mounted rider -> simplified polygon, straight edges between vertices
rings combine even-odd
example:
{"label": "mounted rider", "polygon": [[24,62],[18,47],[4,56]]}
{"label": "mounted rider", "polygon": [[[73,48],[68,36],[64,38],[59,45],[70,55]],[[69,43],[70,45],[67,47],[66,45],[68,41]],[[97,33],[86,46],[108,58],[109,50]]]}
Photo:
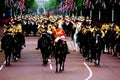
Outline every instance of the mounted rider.
{"label": "mounted rider", "polygon": [[52,32],[53,35],[55,36],[54,45],[59,41],[57,40],[61,40],[59,39],[63,40],[63,44],[66,46],[66,50],[69,55],[67,43],[65,39],[66,37],[65,31],[63,30],[62,25],[62,21],[60,21],[59,20],[57,29],[54,29]]}

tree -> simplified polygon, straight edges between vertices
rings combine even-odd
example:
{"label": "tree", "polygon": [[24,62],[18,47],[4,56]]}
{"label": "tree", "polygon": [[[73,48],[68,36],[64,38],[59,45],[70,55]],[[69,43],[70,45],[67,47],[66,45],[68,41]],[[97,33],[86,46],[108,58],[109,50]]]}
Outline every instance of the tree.
{"label": "tree", "polygon": [[55,11],[59,6],[61,2],[66,1],[64,0],[49,0],[49,2],[45,3],[45,5],[44,6],[47,11]]}
{"label": "tree", "polygon": [[38,8],[37,4],[35,0],[25,0],[25,6],[28,8],[33,9],[37,9]]}
{"label": "tree", "polygon": [[76,2],[76,6],[78,10],[83,9],[83,0],[73,0]]}

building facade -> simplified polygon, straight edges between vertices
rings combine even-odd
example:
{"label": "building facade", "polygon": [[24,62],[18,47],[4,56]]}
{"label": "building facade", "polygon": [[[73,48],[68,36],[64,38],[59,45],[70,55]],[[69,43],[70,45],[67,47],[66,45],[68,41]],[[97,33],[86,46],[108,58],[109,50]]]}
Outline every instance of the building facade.
{"label": "building facade", "polygon": [[44,7],[44,4],[50,0],[36,0],[38,6],[37,13],[40,14],[38,13],[43,14],[45,14],[46,11]]}

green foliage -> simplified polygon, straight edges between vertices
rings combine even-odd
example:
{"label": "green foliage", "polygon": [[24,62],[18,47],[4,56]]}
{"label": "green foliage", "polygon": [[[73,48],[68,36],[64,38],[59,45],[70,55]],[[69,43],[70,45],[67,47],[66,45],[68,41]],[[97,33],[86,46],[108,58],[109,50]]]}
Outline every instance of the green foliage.
{"label": "green foliage", "polygon": [[61,0],[49,0],[49,2],[45,3],[45,5],[44,6],[47,11],[51,11],[55,10],[58,6],[60,4]]}
{"label": "green foliage", "polygon": [[37,9],[38,5],[37,7],[37,4],[35,0],[25,0],[25,5],[27,8],[36,9]]}
{"label": "green foliage", "polygon": [[83,0],[78,0],[76,7],[77,5],[77,9],[83,9]]}
{"label": "green foliage", "polygon": [[34,2],[32,6],[32,9],[35,10],[39,7],[38,6],[36,2]]}

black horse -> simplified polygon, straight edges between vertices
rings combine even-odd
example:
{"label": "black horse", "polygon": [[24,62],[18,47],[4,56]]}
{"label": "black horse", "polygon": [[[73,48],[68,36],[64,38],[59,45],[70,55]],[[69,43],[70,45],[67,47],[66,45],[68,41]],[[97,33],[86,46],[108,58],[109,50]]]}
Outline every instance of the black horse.
{"label": "black horse", "polygon": [[[92,48],[91,48],[91,59],[94,59],[95,61],[94,62],[96,66],[99,66],[100,65],[101,50],[102,50],[102,46],[104,45],[102,43],[103,43],[101,36],[102,35],[100,31],[98,31],[95,33],[95,36],[93,37],[93,40],[92,40]],[[91,61],[92,61],[92,60]]]}
{"label": "black horse", "polygon": [[89,61],[91,51],[92,41],[92,35],[91,31],[87,31],[85,34],[84,38],[85,37],[84,41],[85,39],[84,46],[84,50],[83,57],[85,57],[85,59]]}
{"label": "black horse", "polygon": [[120,57],[120,35],[118,35],[116,39],[116,41],[115,52],[114,52],[113,56],[117,56]]}
{"label": "black horse", "polygon": [[4,38],[1,39],[1,49],[4,50],[6,63],[6,66],[10,66],[11,54],[13,51],[15,42],[13,37],[10,33],[6,33],[8,34],[4,34],[6,35],[2,37]]}
{"label": "black horse", "polygon": [[[64,41],[60,39],[60,41],[59,39],[55,46],[55,53],[56,67],[56,73],[63,71],[64,71],[64,65],[66,57],[66,56],[69,52],[68,53],[68,49],[66,41]],[[60,66],[57,65],[61,64],[60,65]],[[59,66],[59,71],[58,69]]]}
{"label": "black horse", "polygon": [[23,34],[19,32],[17,32],[14,36],[15,43],[15,47],[13,52],[14,56],[14,60],[16,61],[16,58],[21,58],[21,50],[23,49],[22,46],[24,45],[25,47],[25,38]]}
{"label": "black horse", "polygon": [[48,60],[53,50],[53,42],[54,44],[53,39],[51,35],[52,34],[50,34],[46,32],[42,32],[40,37],[38,41],[38,48],[40,48],[42,55],[43,61],[43,65],[47,65],[48,64]]}

